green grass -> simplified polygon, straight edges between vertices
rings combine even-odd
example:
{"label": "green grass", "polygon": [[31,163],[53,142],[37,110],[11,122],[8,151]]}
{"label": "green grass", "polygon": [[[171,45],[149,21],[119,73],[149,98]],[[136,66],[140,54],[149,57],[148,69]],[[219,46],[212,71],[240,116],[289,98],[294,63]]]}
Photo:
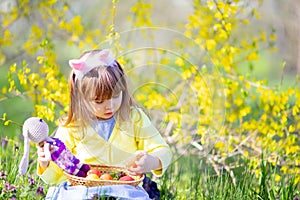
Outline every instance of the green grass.
{"label": "green grass", "polygon": [[243,168],[236,169],[235,174],[239,174],[236,178],[236,184],[234,184],[229,174],[225,171],[221,172],[219,177],[212,170],[204,161],[205,160],[195,157],[190,157],[188,158],[182,158],[177,163],[173,164],[163,178],[159,180],[160,189],[161,191],[162,199],[200,199],[217,200],[224,199],[228,200],[247,199],[278,200],[276,199],[284,200],[295,199],[299,198],[300,189],[299,184],[294,184],[294,180],[293,177],[284,177],[281,182],[276,182],[272,175],[276,170],[276,168],[272,168],[265,162],[261,162],[261,172],[260,177],[256,178],[254,174],[250,172],[246,164]]}
{"label": "green grass", "polygon": [[[292,200],[300,197],[300,192],[299,184],[293,184],[294,180],[293,177],[283,177],[282,182],[275,182],[272,175],[277,169],[269,166],[266,162],[261,162],[261,176],[257,178],[250,171],[247,167],[247,164],[243,167],[236,169],[236,184],[233,184],[231,177],[226,171],[221,171],[220,176],[216,175],[210,166],[205,163],[205,159],[201,159],[196,156],[183,157],[183,156],[171,165],[163,177],[155,179],[161,192],[161,199],[177,199],[182,200],[189,199],[193,200],[197,199],[218,200],[256,199],[261,200]],[[32,151],[31,162],[28,174],[19,177],[17,168],[21,155],[19,152],[23,149],[18,147],[18,143],[10,139],[6,146],[2,146],[0,153],[1,164],[0,165],[0,199],[43,199],[49,186],[44,183],[35,173],[36,167],[36,155]]]}
{"label": "green grass", "polygon": [[17,199],[44,199],[46,190],[47,192],[47,187],[37,175],[33,172],[36,164],[31,159],[29,167],[30,173],[22,176],[18,175],[18,165],[20,158],[23,155],[19,153],[20,149],[18,143],[12,140],[8,140],[7,144],[4,145],[2,140],[2,147],[0,153],[1,164],[0,165],[0,199],[12,199],[10,200]]}

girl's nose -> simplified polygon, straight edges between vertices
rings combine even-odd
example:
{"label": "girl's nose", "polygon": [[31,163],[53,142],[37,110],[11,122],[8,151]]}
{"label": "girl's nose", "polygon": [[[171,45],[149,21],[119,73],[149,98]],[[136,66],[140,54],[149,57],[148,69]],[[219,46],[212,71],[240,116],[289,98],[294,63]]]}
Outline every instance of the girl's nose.
{"label": "girl's nose", "polygon": [[111,109],[112,107],[112,100],[107,100],[106,104],[105,105],[105,109]]}

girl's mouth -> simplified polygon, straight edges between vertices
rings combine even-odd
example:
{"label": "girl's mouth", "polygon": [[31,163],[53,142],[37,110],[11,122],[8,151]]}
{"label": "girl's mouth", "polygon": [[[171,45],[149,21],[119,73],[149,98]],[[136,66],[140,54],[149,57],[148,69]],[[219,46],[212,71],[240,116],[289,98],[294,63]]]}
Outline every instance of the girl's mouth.
{"label": "girl's mouth", "polygon": [[109,113],[105,113],[105,116],[109,116],[113,114],[112,112],[107,112]]}

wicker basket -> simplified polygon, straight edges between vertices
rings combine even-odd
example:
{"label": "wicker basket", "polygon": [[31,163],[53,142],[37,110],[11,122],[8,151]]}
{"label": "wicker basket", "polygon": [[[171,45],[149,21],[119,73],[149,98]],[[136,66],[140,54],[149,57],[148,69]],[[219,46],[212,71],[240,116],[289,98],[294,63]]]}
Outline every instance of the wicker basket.
{"label": "wicker basket", "polygon": [[[64,172],[72,187],[73,186],[80,185],[90,187],[96,186],[111,185],[120,185],[124,184],[131,185],[135,187],[140,184],[143,180],[144,179],[144,175],[140,176],[136,176],[132,177],[136,180],[130,181],[108,180],[89,179],[68,174],[69,173]],[[99,170],[101,174],[107,173],[126,172],[126,169],[124,168],[112,166],[94,165],[90,165],[91,169],[95,169]]]}

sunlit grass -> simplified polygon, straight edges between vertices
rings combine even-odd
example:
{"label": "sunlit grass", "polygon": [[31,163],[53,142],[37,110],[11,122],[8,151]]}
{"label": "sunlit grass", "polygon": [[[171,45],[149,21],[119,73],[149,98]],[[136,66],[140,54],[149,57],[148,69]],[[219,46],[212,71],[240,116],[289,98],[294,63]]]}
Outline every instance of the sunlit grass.
{"label": "sunlit grass", "polygon": [[261,174],[257,177],[248,169],[246,165],[236,170],[236,174],[240,174],[236,178],[236,184],[233,183],[232,178],[226,171],[221,171],[218,177],[214,172],[204,161],[204,159],[198,159],[195,157],[190,157],[188,158],[183,158],[172,165],[166,175],[161,179],[159,181],[161,191],[162,199],[198,199],[221,200],[228,199],[232,200],[243,199],[272,199],[276,200],[278,199],[282,200],[295,199],[299,198],[300,189],[299,184],[294,184],[293,176],[287,177],[282,177],[282,181],[275,181],[272,175],[276,169],[271,167],[265,162],[261,162]]}
{"label": "sunlit grass", "polygon": [[33,168],[34,162],[30,161],[30,170],[28,174],[21,176],[18,173],[18,165],[20,158],[22,154],[19,153],[20,149],[17,142],[15,142],[12,140],[8,140],[2,139],[2,145],[0,153],[1,164],[0,165],[0,199],[12,199],[10,200],[19,199],[44,199],[48,186],[43,183],[41,179],[36,175]]}
{"label": "sunlit grass", "polygon": [[[164,176],[160,178],[154,178],[158,185],[161,195],[161,199],[175,199],[184,200],[189,199],[193,200],[197,199],[220,200],[228,199],[232,200],[241,199],[252,199],[297,200],[300,196],[300,184],[294,184],[294,176],[282,176],[281,181],[275,181],[274,176],[276,169],[263,160],[260,165],[261,172],[257,177],[247,168],[247,164],[235,170],[236,178],[236,183],[233,183],[232,178],[226,171],[221,171],[218,177],[213,169],[205,163],[205,158],[198,158],[197,156],[183,157],[183,156],[171,165]],[[28,174],[22,176],[18,175],[18,170],[17,166],[21,156],[19,152],[22,148],[19,147],[17,142],[12,140],[2,143],[0,154],[1,163],[0,166],[0,199],[44,199],[49,186],[44,183],[35,173],[36,168],[35,157],[33,154]]]}

